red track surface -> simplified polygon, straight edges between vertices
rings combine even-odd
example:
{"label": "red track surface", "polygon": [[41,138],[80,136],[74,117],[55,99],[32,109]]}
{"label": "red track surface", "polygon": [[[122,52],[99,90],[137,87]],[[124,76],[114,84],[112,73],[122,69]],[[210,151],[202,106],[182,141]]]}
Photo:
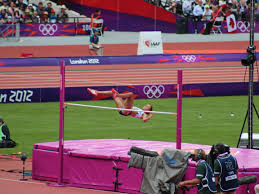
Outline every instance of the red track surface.
{"label": "red track surface", "polygon": [[[234,82],[240,82],[247,81],[248,72],[245,77],[245,69],[240,62],[211,62],[207,63],[170,63],[148,64],[109,65],[68,66],[66,73],[66,87],[79,86],[121,85],[156,84],[165,84],[176,83],[176,70],[185,68],[183,72],[184,79],[184,84],[197,83],[211,83]],[[25,88],[48,87],[59,87],[59,71],[58,67],[13,67],[11,68],[1,67],[0,80],[0,88]],[[229,53],[246,51],[247,42],[228,42],[228,45],[221,42],[206,42],[204,43],[164,43],[164,51],[178,53],[212,53],[227,52]],[[31,53],[35,56],[73,56],[87,55],[85,46],[38,46],[36,47],[0,47],[0,56],[6,54],[5,57],[9,56],[20,56],[22,52],[27,53]],[[105,45],[106,54],[114,55],[125,54],[135,54],[137,48],[137,44],[122,44],[118,45]],[[254,81],[258,81],[258,76],[255,75]],[[224,49],[219,51],[219,48]]]}
{"label": "red track surface", "polygon": [[[47,186],[46,182],[39,181],[31,179],[31,176],[24,176],[29,180],[25,181],[20,181],[22,172],[22,162],[20,159],[20,157],[0,155],[0,177],[1,193],[10,194],[17,194],[15,193],[24,194],[115,194],[114,192],[100,191],[84,189],[69,187],[59,187]],[[28,158],[25,163],[25,172],[32,172],[32,159]]]}
{"label": "red track surface", "polygon": [[[46,57],[79,56],[89,56],[89,45],[60,45],[58,46],[9,46],[5,47],[1,46],[0,49],[0,57],[21,57],[23,53],[27,54],[31,54],[35,57]],[[185,43],[163,43],[164,53],[195,53],[193,52],[204,53],[235,53],[246,52],[247,47],[248,45],[248,41],[240,41],[238,42],[197,42],[189,43],[191,42]],[[137,44],[104,44],[104,55],[137,55]],[[259,41],[255,41],[255,44],[258,48],[259,44]]]}
{"label": "red track surface", "polygon": [[[66,87],[87,86],[104,86],[127,85],[154,84],[167,84],[176,83],[177,73],[177,69],[139,69],[123,70],[108,70],[106,71],[102,70],[78,71],[78,70],[66,72]],[[183,84],[202,83],[213,83],[236,82],[244,82],[245,68],[243,67],[222,67],[220,68],[192,68],[184,69],[183,74]],[[32,88],[55,87],[59,87],[59,73],[55,71],[53,72],[15,72],[2,74],[0,78],[0,88]],[[258,77],[255,77],[255,81],[258,81]],[[246,76],[246,82],[248,77]]]}

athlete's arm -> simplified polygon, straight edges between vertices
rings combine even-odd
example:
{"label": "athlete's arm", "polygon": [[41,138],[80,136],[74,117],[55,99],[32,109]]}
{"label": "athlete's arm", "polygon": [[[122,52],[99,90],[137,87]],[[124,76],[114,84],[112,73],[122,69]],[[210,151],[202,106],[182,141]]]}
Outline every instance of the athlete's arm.
{"label": "athlete's arm", "polygon": [[147,113],[143,113],[143,119],[142,117],[143,122],[147,122],[149,120],[153,117],[153,114],[152,113],[148,114]]}

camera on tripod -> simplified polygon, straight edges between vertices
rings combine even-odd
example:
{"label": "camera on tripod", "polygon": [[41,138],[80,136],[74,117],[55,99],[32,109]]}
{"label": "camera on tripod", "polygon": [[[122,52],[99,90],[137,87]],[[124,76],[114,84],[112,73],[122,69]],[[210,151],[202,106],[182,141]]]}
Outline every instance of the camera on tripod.
{"label": "camera on tripod", "polygon": [[256,61],[255,50],[256,49],[255,46],[251,47],[253,46],[249,46],[247,49],[247,56],[245,58],[241,59],[241,64],[244,66],[249,66],[249,65],[254,63]]}

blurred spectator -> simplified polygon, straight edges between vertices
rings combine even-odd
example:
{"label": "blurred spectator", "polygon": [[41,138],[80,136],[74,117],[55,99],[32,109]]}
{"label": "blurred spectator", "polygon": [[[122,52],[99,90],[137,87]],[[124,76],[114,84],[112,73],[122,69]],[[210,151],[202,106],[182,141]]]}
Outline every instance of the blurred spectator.
{"label": "blurred spectator", "polygon": [[98,9],[99,10],[95,10],[95,12],[91,14],[91,22],[93,20],[102,19],[101,15],[101,11]]}
{"label": "blurred spectator", "polygon": [[1,11],[3,9],[8,10],[9,6],[8,5],[8,1],[7,0],[3,0],[3,4],[0,8]]}
{"label": "blurred spectator", "polygon": [[197,24],[200,20],[201,21],[203,14],[204,10],[203,12],[202,4],[202,0],[199,0],[197,3],[199,4],[195,5],[194,9],[193,10],[193,17],[194,15],[193,20],[194,24],[193,22],[195,34],[197,34]]}
{"label": "blurred spectator", "polygon": [[204,13],[202,6],[202,1],[201,0],[197,2],[199,3],[194,7],[193,12],[194,17],[198,19],[196,20],[201,20],[201,19],[203,15],[203,11]]}
{"label": "blurred spectator", "polygon": [[0,12],[0,23],[4,24],[7,23],[8,13],[7,15],[6,9],[1,9]]}
{"label": "blurred spectator", "polygon": [[228,11],[229,12],[228,4],[227,6],[227,4],[223,4],[222,6],[221,4],[219,11],[218,16],[222,16],[225,17],[229,15]]}
{"label": "blurred spectator", "polygon": [[42,2],[40,2],[39,1],[38,6],[36,10],[39,16],[42,17],[43,15],[44,9],[45,11],[45,7],[44,7]]}
{"label": "blurred spectator", "polygon": [[49,16],[51,15],[52,5],[52,3],[50,2],[47,3],[47,8],[44,10],[47,11]]}
{"label": "blurred spectator", "polygon": [[198,5],[200,0],[195,0],[193,1],[192,2],[192,11],[196,5]]}
{"label": "blurred spectator", "polygon": [[245,0],[240,0],[240,6],[241,20],[246,20],[246,12],[248,11],[248,7]]}
{"label": "blurred spectator", "polygon": [[238,5],[238,2],[236,0],[232,0],[231,11],[234,13],[236,13]]}
{"label": "blurred spectator", "polygon": [[235,11],[236,20],[241,20],[242,14],[240,5],[238,5],[237,8],[236,13]]}
{"label": "blurred spectator", "polygon": [[7,11],[8,11],[9,14],[13,16],[14,15],[15,7],[16,9],[15,3],[11,1],[10,4],[10,5]]}
{"label": "blurred spectator", "polygon": [[222,7],[219,8],[218,6],[213,6],[212,13],[212,18],[206,25],[205,31],[201,34],[205,35],[209,35],[211,31],[212,27],[216,17],[220,16],[220,12],[222,11]]}
{"label": "blurred spectator", "polygon": [[172,12],[176,14],[177,10],[177,1],[175,0],[171,0],[170,3],[170,5],[167,9],[167,10]]}
{"label": "blurred spectator", "polygon": [[25,9],[24,11],[22,6],[18,8],[18,10],[21,16],[25,15],[24,14]]}
{"label": "blurred spectator", "polygon": [[23,16],[24,23],[32,23],[32,18],[30,12],[30,11],[31,10],[27,9],[25,11],[24,18]]}
{"label": "blurred spectator", "polygon": [[58,19],[59,23],[66,23],[68,20],[68,14],[66,12],[66,7],[67,6],[63,5],[61,7],[60,13],[58,15]]}
{"label": "blurred spectator", "polygon": [[49,22],[49,18],[48,13],[47,11],[44,11],[42,16],[41,19],[41,23],[48,23]]}
{"label": "blurred spectator", "polygon": [[40,17],[38,15],[37,11],[34,11],[32,17],[32,23],[40,23]]}
{"label": "blurred spectator", "polygon": [[57,23],[58,18],[57,17],[54,10],[53,9],[49,18],[49,22],[52,23]]}
{"label": "blurred spectator", "polygon": [[221,6],[227,4],[226,0],[219,0],[219,6]]}
{"label": "blurred spectator", "polygon": [[36,9],[34,9],[32,4],[29,4],[27,8],[28,9],[29,9],[31,15],[33,15],[33,14],[35,10]]}
{"label": "blurred spectator", "polygon": [[18,0],[17,4],[16,2],[16,7],[22,7],[23,12],[26,8],[27,6],[24,2],[23,4],[23,0]]}
{"label": "blurred spectator", "polygon": [[219,5],[219,1],[217,0],[210,0],[210,4],[209,2],[210,5],[215,5],[213,6]]}
{"label": "blurred spectator", "polygon": [[98,24],[94,24],[93,22],[94,20],[103,19],[101,15],[101,10],[97,9],[94,13],[91,14],[91,22],[90,26],[94,28],[96,28],[101,27],[101,25],[102,25],[102,30],[102,34],[104,34],[104,28],[105,30],[104,24]]}
{"label": "blurred spectator", "polygon": [[255,3],[255,10],[254,14],[257,15],[259,15],[259,10],[258,5],[259,4]]}
{"label": "blurred spectator", "polygon": [[20,14],[20,12],[17,8],[14,13],[14,17],[16,22],[21,23],[23,22],[22,14]]}
{"label": "blurred spectator", "polygon": [[26,6],[29,4],[29,0],[23,0],[23,3],[27,5]]}
{"label": "blurred spectator", "polygon": [[186,15],[190,15],[192,12],[192,1],[190,0],[184,0],[182,10],[183,8],[183,14]]}
{"label": "blurred spectator", "polygon": [[210,21],[212,18],[212,10],[211,10],[209,5],[207,5],[209,4],[205,5],[205,11],[204,9],[202,20],[205,21]]}

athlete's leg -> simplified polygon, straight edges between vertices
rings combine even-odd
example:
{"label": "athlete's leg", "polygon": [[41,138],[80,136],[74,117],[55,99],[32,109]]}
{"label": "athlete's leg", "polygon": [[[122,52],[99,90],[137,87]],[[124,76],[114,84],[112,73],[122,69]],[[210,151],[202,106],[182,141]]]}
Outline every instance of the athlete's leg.
{"label": "athlete's leg", "polygon": [[112,91],[98,91],[98,95],[101,94],[99,95],[104,95],[108,97],[112,97]]}
{"label": "athlete's leg", "polygon": [[[126,97],[124,104],[124,107],[127,109],[132,109],[134,101],[134,94],[131,92],[127,93],[123,96]],[[119,95],[120,97],[122,96],[120,95]]]}
{"label": "athlete's leg", "polygon": [[[102,95],[109,97],[113,97],[115,103],[117,108],[123,108],[124,106],[123,100],[122,98],[118,96],[114,97],[113,92],[111,91],[100,91],[88,88],[87,87],[88,92],[95,96]],[[113,91],[117,92],[116,90]]]}
{"label": "athlete's leg", "polygon": [[[133,105],[134,99],[134,94],[131,92],[126,93],[122,94],[118,93],[115,89],[112,89],[113,97],[114,99],[119,98],[123,99],[124,98],[126,99],[124,103],[124,108],[129,109],[131,109]],[[126,111],[124,112],[128,113],[131,111]]]}
{"label": "athlete's leg", "polygon": [[87,91],[93,95],[95,96],[102,95],[109,97],[112,97],[112,91],[100,91],[89,88],[87,88]]}
{"label": "athlete's leg", "polygon": [[[131,109],[133,104],[134,99],[133,96],[134,94],[130,92],[130,93],[121,94],[119,93],[114,89],[112,89],[113,97],[113,98],[116,104],[117,99],[118,100],[119,98],[119,100],[122,104],[122,106],[126,109]],[[125,114],[123,115],[127,115],[131,114],[131,111],[123,110],[119,113]],[[125,102],[123,104],[123,100],[121,99],[126,98]]]}

